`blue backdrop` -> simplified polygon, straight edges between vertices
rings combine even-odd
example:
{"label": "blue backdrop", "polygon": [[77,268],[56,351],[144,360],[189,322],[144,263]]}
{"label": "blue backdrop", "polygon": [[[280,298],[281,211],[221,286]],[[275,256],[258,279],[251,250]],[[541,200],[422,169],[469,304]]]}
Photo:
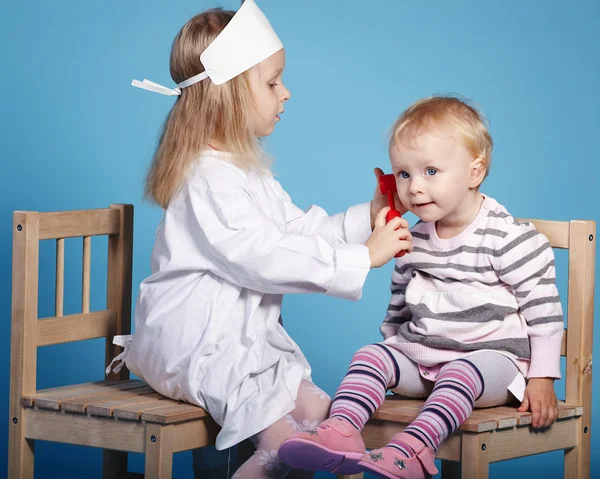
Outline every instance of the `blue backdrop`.
{"label": "blue backdrop", "polygon": [[[284,78],[293,95],[275,134],[267,141],[281,182],[301,208],[316,203],[333,213],[370,198],[375,186],[372,170],[377,165],[389,171],[385,134],[395,117],[414,100],[435,93],[460,93],[480,103],[489,117],[495,144],[492,171],[482,190],[500,200],[515,216],[552,219],[600,219],[596,176],[600,171],[597,153],[600,63],[600,3],[594,0],[529,2],[460,0],[449,2],[381,0],[377,2],[304,0],[299,2],[259,1],[286,46],[289,61]],[[4,2],[0,19],[1,76],[0,295],[0,409],[8,420],[11,271],[11,214],[18,209],[46,211],[105,207],[116,202],[135,204],[134,289],[149,272],[149,256],[161,212],[142,200],[142,182],[162,122],[174,99],[130,88],[131,78],[147,78],[172,87],[168,71],[170,45],[179,28],[192,15],[215,4],[205,0],[156,1],[50,2]],[[362,301],[355,303],[317,296],[287,297],[284,304],[284,323],[312,362],[316,382],[333,394],[355,349],[379,338],[378,328],[387,304],[391,264],[369,275]],[[95,342],[41,349],[38,355],[39,388],[100,378],[103,366],[103,343]],[[100,478],[101,454],[97,450],[42,443],[36,447],[36,478]],[[492,465],[491,476],[521,478],[539,471],[549,479],[562,477],[562,453],[551,454]],[[67,240],[66,312],[79,312],[81,243]],[[40,316],[52,315],[53,245],[42,245]],[[94,240],[92,308],[104,308],[106,272],[102,240]],[[176,455],[174,475],[179,478],[192,478],[190,453]],[[7,419],[0,425],[0,478],[7,469]],[[592,438],[592,477],[600,476],[600,443],[594,431]],[[566,299],[566,256],[558,253],[559,290]],[[131,456],[132,469],[140,471],[144,465],[140,456]],[[221,6],[237,9],[239,1],[225,0]],[[597,408],[593,411],[592,432],[599,421]],[[592,389],[600,399],[597,380]]]}

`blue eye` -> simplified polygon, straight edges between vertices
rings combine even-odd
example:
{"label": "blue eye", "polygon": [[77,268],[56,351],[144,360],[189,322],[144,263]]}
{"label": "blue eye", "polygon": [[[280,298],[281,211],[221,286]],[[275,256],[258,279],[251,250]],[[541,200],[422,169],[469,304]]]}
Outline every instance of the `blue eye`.
{"label": "blue eye", "polygon": [[438,171],[434,168],[428,168],[426,171],[427,175],[434,176],[437,172]]}
{"label": "blue eye", "polygon": [[401,171],[398,175],[400,178],[405,179],[409,178],[410,175],[406,172],[405,171]]}

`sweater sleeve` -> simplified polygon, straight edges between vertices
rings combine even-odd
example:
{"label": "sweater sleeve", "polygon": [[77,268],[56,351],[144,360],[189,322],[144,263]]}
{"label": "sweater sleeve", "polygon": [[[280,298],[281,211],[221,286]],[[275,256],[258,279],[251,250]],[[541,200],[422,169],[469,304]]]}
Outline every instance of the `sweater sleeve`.
{"label": "sweater sleeve", "polygon": [[560,351],[564,326],[562,308],[555,280],[555,264],[553,250],[547,238],[536,230],[531,223],[516,223],[511,225],[496,254],[496,264],[497,272],[501,280],[511,287],[517,299],[520,311],[527,323],[527,330],[530,342],[531,354],[528,378],[543,377],[560,378]]}

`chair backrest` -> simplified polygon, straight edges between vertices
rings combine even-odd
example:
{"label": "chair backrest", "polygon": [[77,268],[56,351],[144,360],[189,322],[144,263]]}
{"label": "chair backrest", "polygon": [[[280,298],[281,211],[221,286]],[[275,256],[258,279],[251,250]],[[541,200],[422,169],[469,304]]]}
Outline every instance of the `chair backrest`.
{"label": "chair backrest", "polygon": [[568,269],[567,326],[564,333],[561,354],[566,357],[566,403],[579,404],[583,406],[583,426],[586,433],[590,427],[592,398],[592,347],[593,335],[596,226],[595,222],[578,220],[568,222],[522,219],[533,223],[538,231],[545,234],[554,248],[569,249]]}
{"label": "chair backrest", "polygon": [[[36,391],[36,369],[37,347],[97,338],[106,338],[105,366],[120,352],[111,342],[114,335],[131,333],[131,294],[133,230],[133,205],[113,205],[105,209],[42,213],[31,211],[16,211],[13,215],[12,303],[11,361],[10,372],[10,399],[11,417],[19,417],[20,398],[25,395],[33,395]],[[80,314],[63,315],[64,291],[64,239],[75,237],[83,237],[82,310]],[[56,240],[56,265],[55,316],[47,318],[38,318],[38,293],[39,245],[41,240]],[[105,310],[90,312],[90,288],[91,236],[108,235],[107,301]],[[118,379],[129,379],[127,368],[122,368]]]}

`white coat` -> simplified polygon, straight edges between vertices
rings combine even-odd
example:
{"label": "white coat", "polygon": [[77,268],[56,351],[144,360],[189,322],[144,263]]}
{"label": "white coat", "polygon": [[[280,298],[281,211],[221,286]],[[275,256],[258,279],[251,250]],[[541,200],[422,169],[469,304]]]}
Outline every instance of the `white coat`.
{"label": "white coat", "polygon": [[265,429],[292,410],[302,378],[310,378],[310,366],[297,345],[278,322],[284,293],[321,293],[353,300],[359,299],[370,265],[368,250],[364,243],[371,232],[369,204],[352,207],[346,213],[329,217],[321,208],[313,206],[306,212],[296,207],[270,172],[245,172],[227,161],[228,153],[207,151],[203,153],[165,212],[164,224],[158,233],[152,255],[152,274],[142,282],[136,307],[134,336],[129,338],[123,361],[130,370],[163,395],[204,407],[222,428],[217,438],[216,449],[225,449]]}

